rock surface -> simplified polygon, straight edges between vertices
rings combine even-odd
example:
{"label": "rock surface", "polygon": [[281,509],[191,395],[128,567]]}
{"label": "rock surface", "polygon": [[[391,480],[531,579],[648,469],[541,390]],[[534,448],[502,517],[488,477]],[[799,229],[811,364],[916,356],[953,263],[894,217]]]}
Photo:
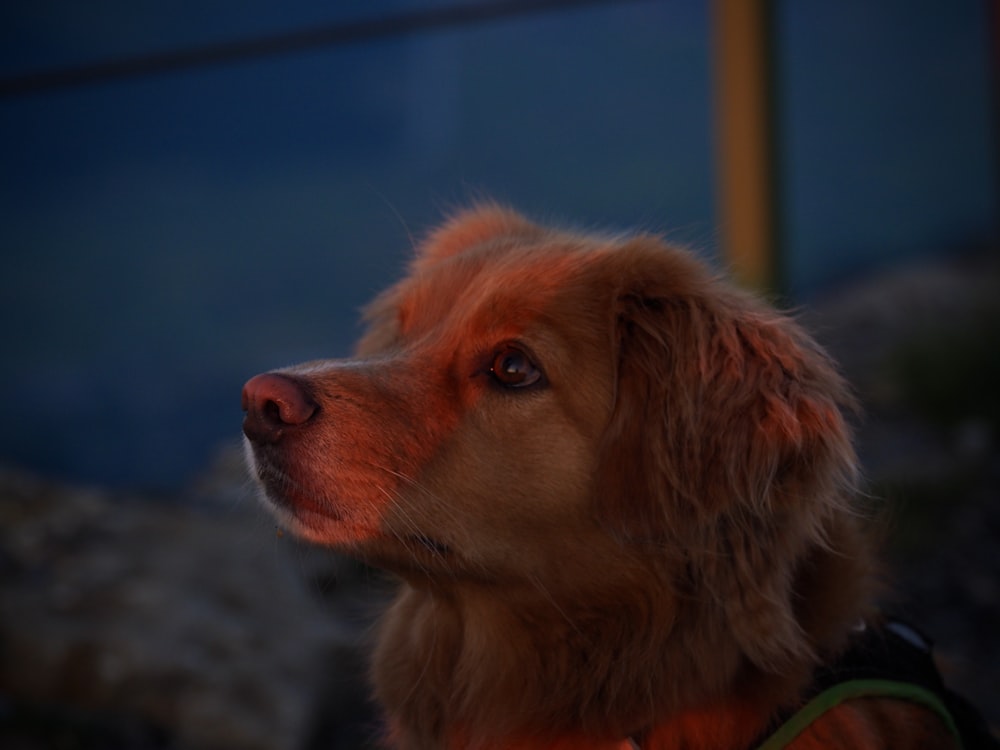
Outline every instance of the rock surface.
{"label": "rock surface", "polygon": [[321,568],[316,552],[277,536],[262,510],[248,502],[208,502],[196,491],[190,503],[165,503],[58,485],[9,471],[0,472],[0,747],[55,747],[57,737],[72,738],[71,747],[241,748],[263,750],[306,747],[325,690],[347,674],[350,688],[339,703],[363,706],[357,654],[364,623],[326,606],[309,588],[320,569],[328,587],[345,564],[332,558]]}

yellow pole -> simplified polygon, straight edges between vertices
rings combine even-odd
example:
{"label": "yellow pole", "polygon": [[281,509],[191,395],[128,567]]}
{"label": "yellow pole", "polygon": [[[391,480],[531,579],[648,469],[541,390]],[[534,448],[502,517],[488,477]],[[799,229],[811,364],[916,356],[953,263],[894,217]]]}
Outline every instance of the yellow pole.
{"label": "yellow pole", "polygon": [[774,118],[773,105],[771,26],[772,0],[713,0],[712,9],[716,134],[719,222],[724,255],[737,281],[763,291],[778,292],[781,286],[777,221]]}

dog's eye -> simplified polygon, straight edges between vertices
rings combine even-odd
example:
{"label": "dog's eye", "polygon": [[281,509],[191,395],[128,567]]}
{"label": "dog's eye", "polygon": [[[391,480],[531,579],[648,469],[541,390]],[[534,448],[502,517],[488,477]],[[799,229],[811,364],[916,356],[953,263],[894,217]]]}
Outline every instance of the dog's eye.
{"label": "dog's eye", "polygon": [[505,347],[495,355],[490,368],[490,373],[499,384],[511,388],[521,388],[533,385],[539,382],[542,377],[542,373],[522,350],[512,347]]}

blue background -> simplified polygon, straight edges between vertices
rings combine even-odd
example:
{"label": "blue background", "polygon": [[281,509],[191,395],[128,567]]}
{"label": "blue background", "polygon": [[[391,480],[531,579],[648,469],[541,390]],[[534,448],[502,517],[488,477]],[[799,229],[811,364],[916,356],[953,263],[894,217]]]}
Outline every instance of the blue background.
{"label": "blue background", "polygon": [[[0,98],[0,237],[5,269],[0,279],[3,361],[0,376],[0,460],[71,479],[169,490],[206,465],[215,447],[240,439],[239,386],[253,373],[299,360],[348,354],[360,305],[400,273],[415,237],[450,208],[484,194],[509,202],[539,218],[592,226],[659,230],[711,258],[718,257],[709,6],[704,2],[648,0],[538,14],[192,69]],[[780,178],[788,292],[797,303],[847,278],[917,257],[988,247],[997,239],[996,102],[986,4],[978,0],[786,1],[775,5]],[[66,2],[7,3],[0,6],[0,78],[27,73],[448,5],[443,2],[109,2],[98,5]]]}

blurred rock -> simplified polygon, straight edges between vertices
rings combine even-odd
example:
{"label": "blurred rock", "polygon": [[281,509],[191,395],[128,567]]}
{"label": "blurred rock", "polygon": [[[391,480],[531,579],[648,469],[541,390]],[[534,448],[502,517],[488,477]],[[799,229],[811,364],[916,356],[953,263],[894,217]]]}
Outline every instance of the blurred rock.
{"label": "blurred rock", "polygon": [[801,316],[804,323],[828,349],[862,397],[866,408],[890,406],[897,398],[894,385],[887,379],[886,359],[899,346],[930,330],[943,327],[959,330],[985,305],[994,304],[1000,291],[1000,268],[993,256],[978,256],[962,259],[935,259],[892,268],[880,274],[872,274],[846,285],[831,289],[813,301]]}
{"label": "blurred rock", "polygon": [[[863,413],[858,423],[857,444],[866,476],[871,482],[937,480],[953,472],[957,462],[977,451],[980,459],[991,449],[991,425],[978,414],[970,413],[955,430],[943,431],[905,397],[904,376],[895,365],[902,351],[934,339],[958,341],[974,332],[985,314],[996,317],[1000,295],[1000,261],[989,255],[946,260],[938,259],[891,269],[830,291],[803,310],[799,318],[833,356],[861,402]],[[982,335],[994,333],[987,328]],[[976,383],[966,383],[965,390]]]}
{"label": "blurred rock", "polygon": [[[351,676],[347,703],[359,704],[358,671],[359,624],[320,604],[309,589],[311,556],[322,554],[277,537],[264,512],[246,498],[219,492],[222,502],[210,503],[203,492],[197,505],[156,503],[140,497],[114,496],[98,490],[61,486],[8,470],[0,472],[0,696],[7,701],[7,714],[18,708],[48,713],[47,723],[65,706],[64,725],[108,729],[103,718],[81,722],[65,716],[83,710],[99,718],[114,714],[136,717],[153,729],[161,747],[271,749],[304,747],[316,718],[317,702],[342,664]],[[0,724],[9,734],[16,723],[0,709]],[[116,743],[78,744],[67,747],[116,747]],[[203,486],[224,481],[217,475]]]}

